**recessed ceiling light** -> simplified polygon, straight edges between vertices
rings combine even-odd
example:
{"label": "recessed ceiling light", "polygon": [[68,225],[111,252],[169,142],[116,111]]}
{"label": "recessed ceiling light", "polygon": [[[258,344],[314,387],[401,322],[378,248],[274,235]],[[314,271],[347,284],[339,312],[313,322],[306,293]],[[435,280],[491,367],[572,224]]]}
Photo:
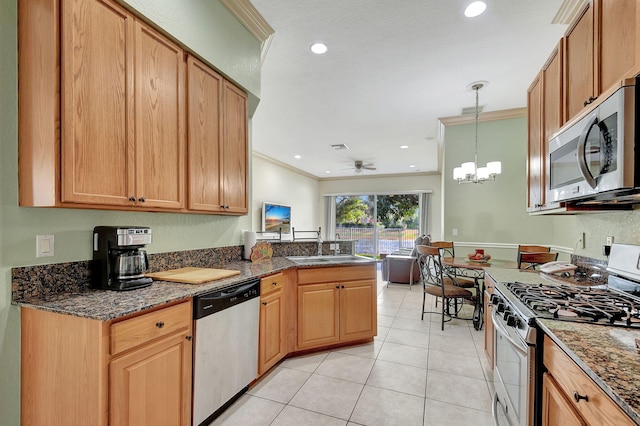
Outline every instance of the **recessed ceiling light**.
{"label": "recessed ceiling light", "polygon": [[414,168],[417,167],[413,164],[409,165],[410,168]]}
{"label": "recessed ceiling light", "polygon": [[328,49],[326,45],[323,43],[318,42],[311,45],[310,50],[314,53],[320,55],[326,53]]}
{"label": "recessed ceiling light", "polygon": [[301,155],[294,155],[295,160],[296,159],[300,159],[301,157]]}
{"label": "recessed ceiling light", "polygon": [[464,12],[465,16],[470,18],[478,16],[483,13],[486,9],[486,5],[487,4],[482,1],[475,1],[470,4],[467,7]]}
{"label": "recessed ceiling light", "polygon": [[324,172],[328,174],[332,172],[330,170],[326,170],[326,171]]}
{"label": "recessed ceiling light", "polygon": [[406,149],[409,147],[407,145],[404,145],[400,146],[400,149]]}

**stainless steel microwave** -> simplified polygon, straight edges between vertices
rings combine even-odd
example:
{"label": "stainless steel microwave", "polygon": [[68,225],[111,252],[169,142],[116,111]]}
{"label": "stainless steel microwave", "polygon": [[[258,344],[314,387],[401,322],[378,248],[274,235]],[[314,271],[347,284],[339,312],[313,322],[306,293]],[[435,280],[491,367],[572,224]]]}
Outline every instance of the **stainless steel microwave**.
{"label": "stainless steel microwave", "polygon": [[637,80],[630,80],[628,85],[623,86],[578,121],[559,132],[550,139],[546,166],[548,179],[547,190],[547,199],[548,203],[584,199],[614,199],[617,195],[634,190],[640,185],[636,166],[638,153],[635,149],[637,143],[636,135],[640,135],[636,128],[636,117],[638,109],[636,101],[640,101],[637,91]]}

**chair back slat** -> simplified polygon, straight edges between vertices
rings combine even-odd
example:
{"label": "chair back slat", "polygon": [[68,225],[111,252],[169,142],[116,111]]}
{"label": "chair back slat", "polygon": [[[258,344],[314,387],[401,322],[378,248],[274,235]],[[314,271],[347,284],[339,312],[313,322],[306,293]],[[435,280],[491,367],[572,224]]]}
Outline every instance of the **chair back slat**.
{"label": "chair back slat", "polygon": [[538,245],[519,245],[518,248],[518,253],[524,252],[533,253],[537,253],[550,252],[550,247]]}
{"label": "chair back slat", "polygon": [[454,243],[451,241],[435,241],[437,242],[432,242],[431,245],[440,249],[440,253],[442,257],[455,257],[455,252]]}
{"label": "chair back slat", "polygon": [[549,262],[556,261],[559,253],[544,253],[536,252],[531,253],[525,252],[520,252],[518,256],[518,269],[523,269],[521,264],[528,264],[524,269],[536,269],[536,266],[542,264]]}

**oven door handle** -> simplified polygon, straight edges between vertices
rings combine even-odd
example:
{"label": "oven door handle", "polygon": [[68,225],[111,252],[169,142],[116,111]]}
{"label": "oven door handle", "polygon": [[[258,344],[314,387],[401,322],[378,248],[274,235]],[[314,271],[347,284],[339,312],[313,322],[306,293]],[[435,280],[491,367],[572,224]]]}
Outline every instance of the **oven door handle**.
{"label": "oven door handle", "polygon": [[491,319],[495,329],[512,345],[515,349],[526,357],[528,356],[527,349],[522,347],[522,345],[517,342],[510,336],[506,330],[502,325],[497,319],[495,307],[492,311]]}
{"label": "oven door handle", "polygon": [[594,126],[598,127],[599,122],[598,117],[594,114],[589,120],[582,133],[580,134],[577,148],[578,150],[577,155],[578,167],[586,183],[593,189],[595,189],[597,185],[597,181],[588,168],[586,157],[586,144],[589,135]]}

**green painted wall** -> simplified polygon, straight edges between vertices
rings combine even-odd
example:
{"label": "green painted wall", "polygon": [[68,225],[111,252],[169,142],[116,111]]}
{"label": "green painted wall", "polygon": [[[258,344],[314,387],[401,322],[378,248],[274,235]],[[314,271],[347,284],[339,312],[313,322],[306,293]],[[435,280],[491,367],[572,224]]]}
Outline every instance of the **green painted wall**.
{"label": "green painted wall", "polygon": [[[19,349],[20,343],[19,308],[10,304],[11,292],[10,268],[19,266],[91,259],[91,231],[95,225],[149,225],[154,233],[154,242],[148,247],[150,253],[242,244],[242,230],[251,228],[251,216],[233,217],[202,215],[158,213],[131,213],[83,210],[18,208],[17,147],[17,0],[0,0],[0,127],[2,133],[0,143],[0,425],[19,425]],[[167,31],[190,46],[232,79],[251,92],[255,100],[259,94],[259,62],[260,46],[217,0],[194,0],[175,2],[148,0],[127,0],[131,4],[153,20],[167,26]],[[55,257],[35,259],[35,238],[36,234],[55,234]]]}
{"label": "green painted wall", "polygon": [[[460,242],[499,244],[537,243],[542,244],[551,244],[554,240],[553,217],[529,216],[526,212],[526,148],[527,126],[526,118],[511,119],[485,122],[479,123],[478,138],[478,162],[481,166],[490,161],[502,161],[502,174],[494,181],[481,184],[458,184],[452,177],[454,168],[467,161],[473,161],[475,138],[475,123],[445,127],[443,186],[444,184],[444,239]],[[515,250],[504,250],[491,248],[491,254],[515,259]],[[458,229],[459,235],[453,238],[452,233],[453,228]]]}

